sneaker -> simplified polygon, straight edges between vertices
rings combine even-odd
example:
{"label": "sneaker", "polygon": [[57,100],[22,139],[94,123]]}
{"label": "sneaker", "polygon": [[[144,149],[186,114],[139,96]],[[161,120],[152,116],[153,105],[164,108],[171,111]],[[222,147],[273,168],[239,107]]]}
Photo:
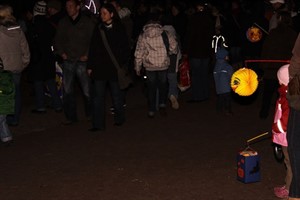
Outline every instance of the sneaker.
{"label": "sneaker", "polygon": [[274,189],[274,193],[276,197],[281,198],[283,199],[288,198],[289,192],[289,190],[287,190],[285,185],[281,187],[275,187]]}
{"label": "sneaker", "polygon": [[171,104],[172,108],[176,110],[179,109],[179,104],[176,97],[174,95],[170,95],[169,99],[171,102]]}

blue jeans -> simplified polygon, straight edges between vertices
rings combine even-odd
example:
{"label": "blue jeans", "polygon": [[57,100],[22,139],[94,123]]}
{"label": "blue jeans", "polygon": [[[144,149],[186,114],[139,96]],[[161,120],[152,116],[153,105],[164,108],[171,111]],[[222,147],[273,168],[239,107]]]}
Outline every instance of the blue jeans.
{"label": "blue jeans", "polygon": [[0,115],[0,138],[2,142],[7,142],[11,140],[12,140],[12,135],[7,125],[6,120],[6,115]]}
{"label": "blue jeans", "polygon": [[109,86],[113,103],[114,111],[115,112],[114,116],[114,120],[116,124],[121,124],[125,122],[125,113],[123,105],[124,101],[123,95],[119,87],[118,81],[105,81],[95,80],[93,85],[92,87],[93,92],[92,99],[93,104],[92,119],[93,128],[105,129],[105,101],[106,87]]}
{"label": "blue jeans", "polygon": [[159,96],[158,99],[158,103],[160,107],[164,107],[166,106],[167,94],[167,70],[162,70],[164,71],[146,71],[147,80],[148,92],[148,97],[149,111],[155,112],[156,110],[156,100],[157,92]]}
{"label": "blue jeans", "polygon": [[178,85],[177,76],[177,72],[169,72],[167,73],[168,85],[169,85],[168,90],[168,97],[171,97],[169,96],[174,95],[177,99],[178,97]]}
{"label": "blue jeans", "polygon": [[21,73],[13,73],[13,80],[15,87],[15,110],[13,115],[7,115],[6,120],[7,120],[7,124],[16,125],[19,123],[21,111],[21,90],[20,85],[21,77]]}
{"label": "blue jeans", "polygon": [[83,93],[84,99],[85,109],[85,113],[87,117],[90,117],[91,109],[90,86],[90,79],[87,73],[86,66],[86,62],[77,62],[65,61],[63,64],[63,86],[64,90],[63,101],[64,112],[67,119],[67,120],[74,121],[74,122],[78,120],[77,116],[75,88],[75,83],[76,77],[79,82]]}
{"label": "blue jeans", "polygon": [[288,123],[287,132],[288,148],[288,152],[291,165],[292,172],[293,178],[292,176],[292,181],[289,190],[289,196],[292,197],[296,198],[300,198],[300,125],[299,127],[300,121],[300,111],[297,111],[292,108],[290,108],[289,118]]}
{"label": "blue jeans", "polygon": [[50,80],[42,81],[34,81],[35,95],[36,105],[36,109],[39,110],[44,110],[45,108],[45,93],[44,89],[45,85],[47,86],[52,99],[52,105],[51,105],[54,109],[58,109],[62,108],[62,103],[60,98],[58,94],[56,83],[54,79],[48,79]]}
{"label": "blue jeans", "polygon": [[191,76],[191,84],[192,96],[192,100],[201,101],[201,100],[205,100],[209,98],[209,92],[210,88],[209,81],[209,58],[202,59],[194,58],[190,58]]}

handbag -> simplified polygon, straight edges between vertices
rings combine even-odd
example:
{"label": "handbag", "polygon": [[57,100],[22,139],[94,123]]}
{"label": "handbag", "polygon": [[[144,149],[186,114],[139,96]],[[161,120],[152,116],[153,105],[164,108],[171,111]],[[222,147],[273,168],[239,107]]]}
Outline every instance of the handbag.
{"label": "handbag", "polygon": [[289,81],[288,88],[287,98],[288,100],[289,106],[294,109],[300,111],[300,75],[298,74],[297,74]]}
{"label": "handbag", "polygon": [[105,34],[103,30],[100,29],[100,33],[105,47],[107,51],[108,52],[111,59],[117,70],[118,82],[121,90],[128,88],[132,82],[132,80],[128,72],[127,67],[121,67],[117,61],[109,45]]}

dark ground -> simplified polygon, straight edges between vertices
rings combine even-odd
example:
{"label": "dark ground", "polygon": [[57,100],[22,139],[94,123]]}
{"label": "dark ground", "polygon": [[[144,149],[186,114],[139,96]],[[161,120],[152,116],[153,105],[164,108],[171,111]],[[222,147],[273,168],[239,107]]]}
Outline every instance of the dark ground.
{"label": "dark ground", "polygon": [[[23,108],[21,122],[18,127],[12,129],[15,141],[11,147],[0,146],[0,200],[203,200],[273,200],[277,199],[273,194],[273,187],[283,184],[285,172],[283,164],[279,164],[274,158],[270,138],[251,145],[261,155],[261,182],[245,184],[236,180],[236,153],[245,146],[246,140],[269,130],[273,114],[266,120],[259,119],[258,114],[260,99],[259,95],[252,103],[242,104],[235,100],[233,107],[234,116],[230,117],[217,114],[215,110],[215,94],[213,88],[210,101],[197,104],[189,104],[185,102],[189,97],[189,91],[180,95],[180,108],[177,112],[168,107],[168,117],[162,117],[157,114],[153,120],[146,117],[146,101],[142,92],[142,84],[138,83],[128,92],[127,103],[127,122],[121,127],[114,127],[111,114],[107,111],[107,130],[99,134],[91,133],[86,130],[92,126],[83,116],[82,106],[79,108],[81,121],[71,126],[62,126],[61,123],[64,119],[63,113],[58,114],[51,110],[45,115],[30,114],[33,107],[33,97],[29,95],[28,85],[25,81],[24,86]],[[79,105],[83,104],[79,97]]]}

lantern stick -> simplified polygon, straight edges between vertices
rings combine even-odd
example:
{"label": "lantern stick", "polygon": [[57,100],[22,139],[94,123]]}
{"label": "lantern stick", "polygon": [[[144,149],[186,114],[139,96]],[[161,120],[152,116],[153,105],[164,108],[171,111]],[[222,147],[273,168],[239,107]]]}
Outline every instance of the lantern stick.
{"label": "lantern stick", "polygon": [[268,134],[268,132],[264,132],[266,133],[263,133],[259,135],[247,140],[247,144],[252,141],[259,138],[264,136]]}

